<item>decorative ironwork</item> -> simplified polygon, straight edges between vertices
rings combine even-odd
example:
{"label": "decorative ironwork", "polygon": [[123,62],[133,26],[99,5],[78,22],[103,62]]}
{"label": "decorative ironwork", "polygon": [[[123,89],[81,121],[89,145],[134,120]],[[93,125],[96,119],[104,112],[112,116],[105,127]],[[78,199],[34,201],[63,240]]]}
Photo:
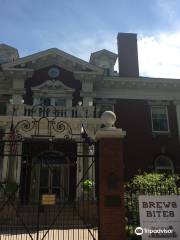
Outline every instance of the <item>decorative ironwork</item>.
{"label": "decorative ironwork", "polygon": [[[55,106],[51,106],[39,105],[40,104],[36,105],[32,108],[31,117],[33,117],[29,120],[26,119],[18,122],[15,127],[16,131],[20,134],[24,132],[30,132],[32,137],[33,136],[37,137],[45,135],[43,136],[54,137],[53,133],[60,134],[66,139],[71,139],[73,134],[71,126],[66,122],[64,121],[59,121],[57,117],[58,115]],[[44,122],[47,126],[46,130],[46,134],[42,133],[44,129],[41,128],[41,123]]]}
{"label": "decorative ironwork", "polygon": [[55,122],[57,121],[52,121],[52,127],[55,132],[63,134],[62,133],[64,132],[65,133],[64,136],[65,139],[70,139],[72,136],[73,135],[72,130],[70,126],[67,122],[63,121]]}
{"label": "decorative ironwork", "polygon": [[[83,150],[77,153],[77,162],[67,163],[64,158],[62,164],[58,164],[56,158],[60,154],[60,157],[66,157],[54,150],[54,152],[50,152],[50,156],[54,158],[55,156],[55,161],[51,164],[48,157],[44,160],[43,155],[47,153],[40,154],[39,163],[33,161],[29,158],[25,164],[22,162],[21,184],[17,185],[10,182],[8,188],[6,183],[0,182],[0,193],[5,197],[1,198],[0,207],[0,238],[6,240],[10,240],[15,238],[43,240],[44,239],[53,239],[66,240],[75,239],[79,240],[83,239],[96,240],[98,239],[98,211],[96,198],[95,184],[92,188],[84,189],[83,184],[87,179],[91,179],[95,180],[95,155],[87,153],[85,156],[83,149],[88,149],[88,145],[82,142],[74,143],[78,144],[78,148]],[[84,170],[83,175],[77,171],[75,175],[76,167],[83,162],[85,157],[87,166]],[[42,196],[46,196],[47,200],[42,202]],[[54,179],[60,180],[59,184],[53,182]],[[73,185],[73,190],[68,183],[70,180]],[[61,175],[65,173],[68,174],[66,178]],[[27,151],[28,153],[31,149],[29,147]],[[50,202],[50,201],[53,196],[54,200]]]}
{"label": "decorative ironwork", "polygon": [[[2,157],[9,156],[14,170],[19,167],[21,173],[15,177],[16,180],[20,178],[20,183],[13,182],[6,179],[2,182],[0,180],[0,239],[8,240],[16,238],[36,240],[50,239],[55,240],[85,239],[94,240],[98,239],[98,210],[96,196],[97,192],[96,183],[87,189],[83,188],[84,182],[88,180],[95,183],[96,177],[95,174],[97,171],[95,163],[95,143],[91,142],[90,148],[88,142],[84,141],[79,142],[72,139],[73,133],[70,125],[66,122],[59,119],[54,106],[52,106],[53,111],[49,110],[51,106],[38,105],[34,107],[31,114],[31,118],[20,121],[14,126],[16,136],[14,142],[19,145],[17,147],[18,151],[16,156],[9,152],[6,154],[5,149],[9,150],[7,144],[11,144],[13,141],[9,139],[8,135],[4,137],[0,144],[2,144]],[[46,195],[50,198],[54,195],[55,200],[52,205],[42,204],[41,198]],[[26,133],[32,137],[25,140]],[[41,115],[39,118],[39,113],[35,116],[38,110]],[[55,133],[57,139],[53,138]]]}
{"label": "decorative ironwork", "polygon": [[51,120],[54,120],[58,115],[57,116],[58,111],[55,106],[51,105],[47,106],[42,104],[36,104],[38,105],[34,105],[31,110],[31,117],[35,120],[36,120],[40,117],[45,118],[51,117]]}
{"label": "decorative ironwork", "polygon": [[28,132],[34,129],[35,127],[36,122],[33,120],[34,121],[25,120],[21,120],[23,121],[19,121],[16,125],[15,127],[16,131],[19,131]]}

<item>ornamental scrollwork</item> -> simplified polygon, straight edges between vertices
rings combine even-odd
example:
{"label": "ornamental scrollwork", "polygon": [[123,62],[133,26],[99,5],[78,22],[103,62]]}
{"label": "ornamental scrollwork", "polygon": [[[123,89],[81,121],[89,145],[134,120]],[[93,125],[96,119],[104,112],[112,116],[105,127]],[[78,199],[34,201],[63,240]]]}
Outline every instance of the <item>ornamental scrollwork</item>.
{"label": "ornamental scrollwork", "polygon": [[53,131],[57,132],[55,133],[63,134],[63,137],[66,139],[71,139],[73,134],[72,133],[72,129],[68,123],[64,121],[52,121],[52,127]]}
{"label": "ornamental scrollwork", "polygon": [[38,104],[38,105],[33,106],[31,114],[31,119],[29,120],[26,119],[18,122],[15,127],[16,133],[22,134],[23,132],[30,133],[34,136],[41,136],[42,137],[44,133],[42,135],[43,130],[41,122],[45,120],[47,128],[46,131],[48,136],[50,137],[54,136],[55,133],[60,135],[63,138],[67,139],[71,139],[73,134],[71,126],[66,122],[64,121],[58,121],[57,115],[58,117],[58,110],[54,107],[56,106],[47,106]]}
{"label": "ornamental scrollwork", "polygon": [[32,131],[35,127],[36,125],[36,121],[32,120],[34,121],[25,120],[21,120],[23,121],[19,121],[16,125],[15,128],[17,132],[28,132]]}

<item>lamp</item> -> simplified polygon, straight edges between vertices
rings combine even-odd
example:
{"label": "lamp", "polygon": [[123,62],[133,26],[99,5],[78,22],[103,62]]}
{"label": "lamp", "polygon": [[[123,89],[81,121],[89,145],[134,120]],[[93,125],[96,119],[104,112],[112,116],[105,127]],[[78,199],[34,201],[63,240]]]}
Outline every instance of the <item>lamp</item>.
{"label": "lamp", "polygon": [[82,101],[78,101],[78,106],[82,106]]}
{"label": "lamp", "polygon": [[[15,105],[14,100],[12,97],[10,100],[9,98],[9,102],[13,107],[12,108],[13,112],[12,110],[12,115],[13,117],[15,113],[18,109],[18,106]],[[21,104],[24,104],[24,99],[21,99]]]}

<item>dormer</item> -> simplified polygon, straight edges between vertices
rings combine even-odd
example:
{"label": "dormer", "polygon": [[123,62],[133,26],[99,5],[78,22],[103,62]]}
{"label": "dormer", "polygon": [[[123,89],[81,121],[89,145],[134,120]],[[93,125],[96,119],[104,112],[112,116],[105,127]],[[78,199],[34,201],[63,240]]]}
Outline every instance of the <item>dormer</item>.
{"label": "dormer", "polygon": [[98,51],[91,54],[89,63],[95,65],[104,69],[104,74],[107,75],[114,75],[114,66],[116,62],[117,58],[117,54],[116,54],[105,49]]}
{"label": "dormer", "polygon": [[0,44],[0,64],[8,63],[12,63],[13,62],[19,58],[19,54],[17,49],[5,44]]}

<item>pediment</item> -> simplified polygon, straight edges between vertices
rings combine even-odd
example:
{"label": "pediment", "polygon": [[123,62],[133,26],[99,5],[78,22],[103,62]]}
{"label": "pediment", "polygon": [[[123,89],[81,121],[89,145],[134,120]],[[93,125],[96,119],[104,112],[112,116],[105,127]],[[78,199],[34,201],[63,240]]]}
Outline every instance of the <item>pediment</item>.
{"label": "pediment", "polygon": [[9,68],[29,68],[35,70],[36,70],[53,65],[55,65],[65,69],[72,72],[79,71],[95,72],[102,73],[103,71],[102,69],[96,66],[76,57],[62,51],[56,48],[54,48],[43,51],[24,57],[18,59],[11,63],[7,63],[2,65],[2,68],[6,69]]}
{"label": "pediment", "polygon": [[57,80],[48,80],[43,83],[37,86],[33,87],[31,87],[31,89],[34,93],[39,92],[49,92],[53,91],[54,92],[69,93],[73,93],[74,91],[75,90],[63,84],[61,81]]}

